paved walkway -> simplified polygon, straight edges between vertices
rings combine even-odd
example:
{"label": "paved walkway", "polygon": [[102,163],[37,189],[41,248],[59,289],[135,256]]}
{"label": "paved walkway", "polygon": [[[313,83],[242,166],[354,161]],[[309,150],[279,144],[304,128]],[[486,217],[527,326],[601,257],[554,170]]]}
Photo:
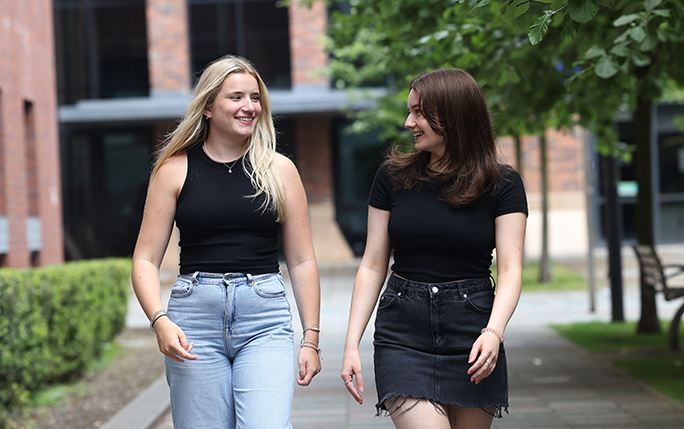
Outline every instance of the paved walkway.
{"label": "paved walkway", "polygon": [[[551,323],[566,323],[574,321],[610,320],[610,295],[603,290],[596,292],[596,311],[591,313],[589,295],[587,291],[524,293],[506,333],[506,345],[509,362],[510,414],[494,422],[493,428],[652,428],[665,429],[684,428],[684,407],[656,392],[644,384],[613,368],[605,361],[594,358],[547,327]],[[358,405],[346,392],[339,376],[351,289],[356,268],[352,265],[321,268],[322,306],[321,326],[322,330],[323,370],[308,388],[296,387],[292,421],[295,428],[320,429],[355,428],[393,428],[389,418],[374,418],[375,391],[372,382],[372,331],[367,331],[361,346],[367,388],[364,405]],[[172,429],[166,384],[160,379],[158,383],[105,425],[105,429],[125,427],[131,429]],[[627,280],[624,295],[626,319],[635,320],[639,317],[638,291]],[[145,327],[147,322],[133,297],[128,322],[129,327]],[[669,319],[680,303],[658,300],[659,316]]]}

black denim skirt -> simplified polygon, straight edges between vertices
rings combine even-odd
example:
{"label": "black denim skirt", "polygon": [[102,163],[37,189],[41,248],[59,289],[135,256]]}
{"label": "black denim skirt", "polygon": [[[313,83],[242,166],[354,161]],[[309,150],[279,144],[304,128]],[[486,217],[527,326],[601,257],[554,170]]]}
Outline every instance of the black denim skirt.
{"label": "black denim skirt", "polygon": [[429,400],[434,403],[464,407],[495,408],[497,417],[501,415],[501,410],[508,407],[508,387],[506,357],[502,343],[496,366],[492,374],[476,385],[467,373],[469,366],[468,359],[472,346],[488,322],[494,301],[494,288],[489,278],[471,279],[447,283],[430,284],[410,281],[392,274],[379,302],[375,324],[374,343],[374,365],[378,402],[376,406],[379,414],[385,409],[384,401],[398,397],[410,397]]}

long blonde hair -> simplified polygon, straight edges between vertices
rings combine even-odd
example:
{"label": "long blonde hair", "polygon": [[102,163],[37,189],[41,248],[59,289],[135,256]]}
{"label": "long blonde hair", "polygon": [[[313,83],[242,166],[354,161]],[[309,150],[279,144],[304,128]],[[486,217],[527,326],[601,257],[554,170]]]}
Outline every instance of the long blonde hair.
{"label": "long blonde hair", "polygon": [[276,135],[272,115],[270,100],[266,86],[249,60],[238,56],[227,55],[216,60],[206,67],[195,87],[193,98],[188,107],[184,117],[176,129],[167,136],[158,152],[153,168],[152,177],[156,174],[162,164],[171,157],[188,151],[195,146],[204,142],[208,136],[210,123],[204,116],[205,109],[213,103],[226,77],[232,73],[247,73],[256,79],[259,87],[262,112],[253,132],[248,139],[245,155],[249,162],[243,163],[243,170],[249,176],[256,193],[247,197],[255,198],[263,194],[265,199],[261,209],[274,211],[277,215],[277,221],[281,222],[287,217],[287,204],[284,185],[278,168],[275,162],[276,148]]}

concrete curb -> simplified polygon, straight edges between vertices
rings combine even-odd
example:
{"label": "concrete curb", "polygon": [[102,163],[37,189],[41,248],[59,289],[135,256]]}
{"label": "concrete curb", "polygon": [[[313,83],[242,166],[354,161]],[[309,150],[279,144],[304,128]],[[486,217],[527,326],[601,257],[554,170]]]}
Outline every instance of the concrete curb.
{"label": "concrete curb", "polygon": [[170,401],[169,390],[165,375],[163,375],[156,380],[153,384],[131,401],[101,427],[101,429],[149,429],[170,410]]}

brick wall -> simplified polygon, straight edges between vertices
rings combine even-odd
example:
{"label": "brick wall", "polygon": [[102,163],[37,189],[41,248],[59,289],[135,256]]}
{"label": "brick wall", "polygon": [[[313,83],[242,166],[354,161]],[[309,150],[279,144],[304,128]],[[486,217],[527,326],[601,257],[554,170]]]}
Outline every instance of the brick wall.
{"label": "brick wall", "polygon": [[153,96],[157,94],[185,92],[191,88],[191,71],[189,51],[187,9],[185,0],[146,0],[146,9],[149,71],[150,79],[150,91]]}
{"label": "brick wall", "polygon": [[334,197],[331,145],[330,136],[330,119],[326,117],[314,116],[305,116],[297,119],[296,131],[297,157],[297,166],[306,189],[309,202],[322,202],[333,201]]}
{"label": "brick wall", "polygon": [[326,35],[327,17],[327,9],[326,2],[318,1],[311,2],[311,6],[302,5],[302,0],[293,0],[289,7],[289,17],[291,60],[291,76],[293,89],[306,86],[329,87],[329,81],[327,76],[324,72],[328,62],[328,56],[324,49],[323,39]]}
{"label": "brick wall", "polygon": [[[31,265],[31,256],[28,249],[26,224],[29,214],[39,215],[41,223],[41,247],[39,255],[34,261],[42,265],[58,264],[63,262],[63,239],[57,113],[52,0],[33,0],[29,2],[17,2],[4,0],[1,4],[3,21],[0,31],[0,146],[0,215],[5,216],[9,223],[9,251],[3,259],[4,266],[25,267]],[[35,145],[33,150],[27,144],[32,139]],[[35,206],[30,210],[32,198]],[[29,175],[29,166],[33,172]]]}
{"label": "brick wall", "polygon": [[[583,147],[581,130],[571,130],[564,132],[553,129],[546,130],[549,179],[549,193],[584,192]],[[529,136],[522,139],[523,163],[522,168],[527,194],[541,193],[541,176],[539,150],[539,137]],[[499,138],[498,142],[502,153],[502,161],[521,169],[516,166],[515,145],[512,137]]]}

